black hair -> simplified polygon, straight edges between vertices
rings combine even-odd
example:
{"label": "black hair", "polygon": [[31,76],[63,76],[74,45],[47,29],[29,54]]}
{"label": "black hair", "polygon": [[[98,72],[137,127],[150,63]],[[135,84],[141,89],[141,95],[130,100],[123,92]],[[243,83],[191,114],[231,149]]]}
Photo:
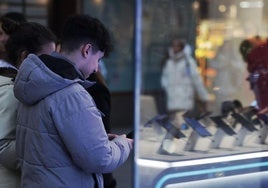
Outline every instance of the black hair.
{"label": "black hair", "polygon": [[27,21],[26,16],[25,18],[24,14],[17,12],[9,12],[5,14],[2,16],[10,19],[18,23],[23,23]]}
{"label": "black hair", "polygon": [[61,50],[69,52],[71,52],[80,47],[80,45],[88,43],[91,43],[93,47],[94,52],[98,51],[99,50],[103,52],[104,52],[104,56],[107,57],[112,50],[113,46],[111,40],[111,38],[109,32],[101,22],[96,18],[92,17],[89,15],[74,15],[70,17],[69,17],[65,24],[63,28],[61,39]]}
{"label": "black hair", "polygon": [[25,51],[29,54],[30,53],[37,53],[42,50],[42,46],[51,42],[55,42],[56,44],[56,37],[52,31],[46,27],[38,23],[32,22],[25,22],[20,25],[15,32],[11,35],[10,36],[5,46],[7,53],[8,62],[14,65],[14,66],[18,66],[19,60],[22,52]]}
{"label": "black hair", "polygon": [[101,73],[100,71],[96,71],[98,72],[94,72],[91,74],[90,75],[88,78],[88,80],[93,81],[95,81],[107,87],[107,85],[105,79]]}
{"label": "black hair", "polygon": [[172,47],[175,43],[181,50],[183,50],[186,44],[186,41],[184,39],[176,38],[172,40]]}
{"label": "black hair", "polygon": [[2,24],[2,28],[5,32],[6,34],[11,35],[17,28],[19,24],[27,22],[26,18],[25,17],[22,13],[16,12],[8,12],[0,17],[0,21]]}
{"label": "black hair", "polygon": [[252,49],[253,48],[253,44],[251,43],[249,39],[246,39],[242,41],[239,46],[239,51],[244,61],[247,62],[247,57],[249,53]]}

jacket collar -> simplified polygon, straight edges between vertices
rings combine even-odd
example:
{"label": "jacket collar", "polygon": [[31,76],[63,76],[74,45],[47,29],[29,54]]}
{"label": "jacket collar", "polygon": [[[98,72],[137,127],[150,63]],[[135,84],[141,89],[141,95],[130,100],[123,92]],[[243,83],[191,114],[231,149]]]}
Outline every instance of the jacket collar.
{"label": "jacket collar", "polygon": [[75,67],[74,63],[71,62],[67,59],[61,55],[57,53],[53,53],[52,55],[46,55],[44,54],[39,57],[43,62],[50,70],[64,78],[72,80],[77,79],[85,80],[85,79],[82,73]]}

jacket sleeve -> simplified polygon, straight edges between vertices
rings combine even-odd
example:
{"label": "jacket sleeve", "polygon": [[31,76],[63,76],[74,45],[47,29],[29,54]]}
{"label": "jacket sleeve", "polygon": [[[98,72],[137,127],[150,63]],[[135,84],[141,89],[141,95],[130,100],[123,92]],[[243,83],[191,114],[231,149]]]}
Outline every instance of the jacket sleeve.
{"label": "jacket sleeve", "polygon": [[16,170],[20,169],[19,168],[19,166],[16,153],[15,146],[15,139],[2,139],[0,142],[1,146],[0,147],[0,163],[5,167],[9,169]]}
{"label": "jacket sleeve", "polygon": [[129,155],[131,148],[131,143],[124,137],[119,137],[111,141],[109,141],[102,122],[101,114],[96,107],[92,97],[84,90],[64,98],[60,106],[57,107],[57,112],[54,113],[54,120],[61,138],[72,158],[75,164],[86,172],[89,173],[104,173],[111,172],[126,161]]}
{"label": "jacket sleeve", "polygon": [[167,76],[168,78],[167,68],[168,64],[167,66],[168,63],[168,61],[163,68],[161,76],[160,84],[161,84],[162,89],[166,89],[167,85],[167,78],[168,80]]}
{"label": "jacket sleeve", "polygon": [[193,84],[200,100],[204,101],[204,102],[209,100],[209,95],[207,90],[205,86],[201,76],[197,69],[197,65],[195,61],[192,57],[188,56],[187,55],[187,59],[190,65],[190,68]]}
{"label": "jacket sleeve", "polygon": [[12,169],[18,169],[18,161],[16,156],[15,143],[15,134],[16,122],[16,117],[18,102],[14,96],[13,91],[13,85],[8,85],[1,87],[0,92],[1,99],[0,106],[0,120],[1,118],[0,125],[0,163],[7,168]]}

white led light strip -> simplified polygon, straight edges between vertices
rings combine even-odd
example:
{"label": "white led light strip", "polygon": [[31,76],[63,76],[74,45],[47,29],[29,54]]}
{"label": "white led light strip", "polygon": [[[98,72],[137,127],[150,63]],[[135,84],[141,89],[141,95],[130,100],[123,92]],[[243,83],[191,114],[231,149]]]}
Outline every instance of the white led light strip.
{"label": "white led light strip", "polygon": [[158,168],[164,168],[181,167],[199,165],[204,164],[208,164],[220,162],[225,162],[242,160],[249,159],[253,159],[257,158],[268,157],[268,152],[259,152],[255,153],[252,153],[235,155],[225,156],[220,157],[216,157],[201,159],[197,159],[184,161],[172,162],[165,162],[157,160],[141,159],[137,159],[137,164],[140,166]]}

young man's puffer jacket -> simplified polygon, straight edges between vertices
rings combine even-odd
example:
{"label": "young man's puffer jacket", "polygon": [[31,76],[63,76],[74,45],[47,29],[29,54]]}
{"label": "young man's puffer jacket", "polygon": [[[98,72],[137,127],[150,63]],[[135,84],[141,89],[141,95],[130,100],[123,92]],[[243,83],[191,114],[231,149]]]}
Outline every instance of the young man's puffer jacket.
{"label": "young man's puffer jacket", "polygon": [[[29,188],[34,187],[54,188],[65,187],[93,188],[97,180],[99,188],[103,187],[102,173],[108,173],[113,171],[127,160],[131,149],[131,143],[125,138],[121,136],[109,141],[102,122],[101,115],[92,98],[84,88],[93,84],[85,80],[80,72],[67,60],[62,57],[58,54],[53,54],[53,56],[44,55],[37,57],[36,55],[30,54],[24,61],[21,66],[15,81],[14,92],[16,97],[20,101],[18,111],[18,122],[16,138],[16,145],[22,172],[22,180],[21,187]],[[94,181],[94,174],[97,176]]]}

